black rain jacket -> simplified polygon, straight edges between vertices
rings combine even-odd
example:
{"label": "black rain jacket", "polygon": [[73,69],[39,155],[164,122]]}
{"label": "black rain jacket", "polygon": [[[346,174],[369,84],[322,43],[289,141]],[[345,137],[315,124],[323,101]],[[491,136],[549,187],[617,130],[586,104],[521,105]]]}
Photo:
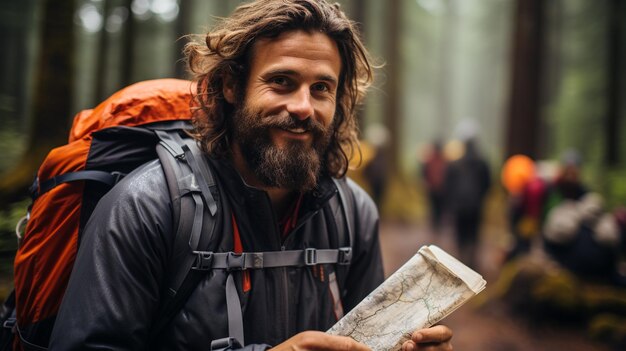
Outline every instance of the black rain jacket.
{"label": "black rain jacket", "polygon": [[[84,231],[76,261],[54,328],[50,344],[50,350],[85,350],[96,349],[129,350],[151,349],[164,350],[209,350],[211,341],[228,336],[225,290],[227,272],[220,270],[209,271],[165,330],[155,337],[151,335],[151,327],[158,317],[158,311],[166,283],[175,232],[169,193],[161,165],[155,160],[127,176],[100,201]],[[347,180],[353,194],[355,223],[352,260],[350,266],[324,265],[320,268],[302,267],[286,267],[249,270],[251,285],[250,291],[242,291],[242,272],[235,272],[235,279],[243,311],[245,350],[263,350],[275,345],[304,330],[326,330],[336,322],[328,279],[329,274],[337,270],[344,311],[348,311],[384,280],[378,237],[378,214],[375,206],[367,194],[353,182]],[[322,179],[314,190],[304,195],[295,230],[282,239],[268,195],[264,191],[247,186],[228,161],[210,160],[218,185],[218,210],[213,235],[208,242],[207,251],[224,252],[233,251],[233,234],[232,217],[234,213],[245,252],[338,247],[337,226],[330,204],[331,198],[339,195],[332,179]]]}

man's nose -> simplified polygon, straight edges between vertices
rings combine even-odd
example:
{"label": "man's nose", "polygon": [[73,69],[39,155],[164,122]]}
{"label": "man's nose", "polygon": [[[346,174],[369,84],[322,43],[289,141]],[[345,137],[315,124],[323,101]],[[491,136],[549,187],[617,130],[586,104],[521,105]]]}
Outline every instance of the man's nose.
{"label": "man's nose", "polygon": [[287,109],[290,115],[299,119],[304,120],[313,116],[314,112],[313,104],[312,104],[310,91],[309,91],[308,87],[302,87],[293,93],[290,97],[290,99],[287,105]]}

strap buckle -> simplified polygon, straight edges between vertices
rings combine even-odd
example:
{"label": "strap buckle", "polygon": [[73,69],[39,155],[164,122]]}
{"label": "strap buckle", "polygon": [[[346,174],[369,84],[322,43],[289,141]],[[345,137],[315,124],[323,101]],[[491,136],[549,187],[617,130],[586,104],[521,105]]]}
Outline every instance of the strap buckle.
{"label": "strap buckle", "polygon": [[213,252],[205,251],[193,251],[193,252],[196,256],[195,262],[194,263],[192,267],[193,270],[197,270],[204,271],[209,270],[212,268],[213,260]]}
{"label": "strap buckle", "polygon": [[32,200],[36,199],[39,195],[39,178],[37,177],[36,176],[33,182],[28,189],[30,195]]}
{"label": "strap buckle", "polygon": [[211,341],[210,350],[213,351],[240,349],[242,346],[236,338],[232,337],[228,337],[224,338],[218,339]]}
{"label": "strap buckle", "polygon": [[117,184],[120,180],[126,176],[126,174],[121,172],[115,171],[114,171],[110,173],[112,175],[114,180],[112,185],[113,185]]}
{"label": "strap buckle", "polygon": [[346,265],[350,264],[352,256],[352,248],[350,247],[342,247],[338,249],[338,262],[336,262],[340,265]]}
{"label": "strap buckle", "polygon": [[242,253],[229,252],[226,261],[227,270],[229,271],[236,270],[245,270],[246,268],[245,263],[245,259],[246,255]]}
{"label": "strap buckle", "polygon": [[2,327],[8,329],[13,329],[16,324],[16,318],[11,317],[9,318],[8,318],[3,322]]}
{"label": "strap buckle", "polygon": [[306,248],[304,251],[304,257],[305,265],[310,266],[316,265],[317,263],[317,252],[315,248]]}

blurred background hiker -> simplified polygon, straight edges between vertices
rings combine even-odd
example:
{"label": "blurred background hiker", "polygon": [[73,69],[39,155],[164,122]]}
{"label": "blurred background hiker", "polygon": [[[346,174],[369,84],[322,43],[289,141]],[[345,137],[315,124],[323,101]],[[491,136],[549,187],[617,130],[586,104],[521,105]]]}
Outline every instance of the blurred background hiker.
{"label": "blurred background hiker", "polygon": [[525,254],[529,252],[531,248],[531,243],[539,237],[543,220],[547,189],[547,182],[539,175],[539,171],[535,162],[525,155],[514,155],[507,160],[504,165],[502,171],[502,180],[509,194],[509,212],[510,228],[514,242],[511,246],[511,250],[507,254],[507,260],[511,259],[521,254]]}
{"label": "blurred background hiker", "polygon": [[447,169],[445,179],[446,202],[449,206],[453,219],[460,260],[472,268],[477,269],[477,248],[479,237],[479,230],[483,211],[484,199],[491,182],[489,167],[479,151],[475,139],[471,138],[464,142],[465,152],[461,158],[450,163]]}
{"label": "blurred background hiker", "polygon": [[386,185],[388,179],[389,165],[388,156],[389,132],[387,128],[380,124],[373,124],[366,129],[365,134],[365,139],[373,149],[373,156],[369,162],[364,166],[363,173],[366,180],[370,185],[372,198],[380,210],[385,193]]}
{"label": "blurred background hiker", "polygon": [[436,232],[440,231],[442,224],[442,219],[445,206],[445,202],[444,184],[447,165],[447,161],[444,155],[441,140],[436,140],[429,145],[422,158],[421,169],[421,176],[429,202],[430,218],[431,228]]}

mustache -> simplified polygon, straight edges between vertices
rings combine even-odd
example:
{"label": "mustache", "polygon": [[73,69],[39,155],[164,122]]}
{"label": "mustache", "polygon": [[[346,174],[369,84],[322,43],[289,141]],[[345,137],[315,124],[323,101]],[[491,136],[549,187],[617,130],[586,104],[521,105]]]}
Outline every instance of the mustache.
{"label": "mustache", "polygon": [[326,127],[321,123],[312,118],[308,118],[303,120],[293,116],[286,112],[267,117],[263,123],[267,127],[272,127],[284,129],[294,129],[301,128],[308,132],[315,134],[323,134],[327,133],[329,128]]}

